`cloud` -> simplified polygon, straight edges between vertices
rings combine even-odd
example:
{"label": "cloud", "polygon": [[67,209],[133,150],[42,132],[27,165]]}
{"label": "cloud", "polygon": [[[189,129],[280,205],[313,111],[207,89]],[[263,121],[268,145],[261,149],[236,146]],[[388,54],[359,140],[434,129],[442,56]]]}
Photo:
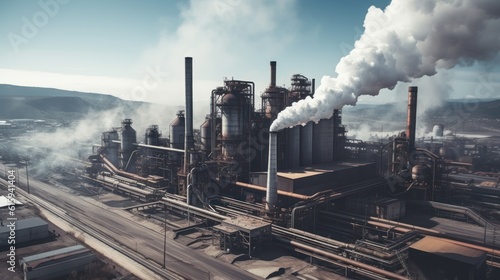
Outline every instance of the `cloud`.
{"label": "cloud", "polygon": [[193,0],[180,7],[181,23],[173,30],[167,26],[160,35],[156,44],[146,49],[142,55],[141,67],[145,68],[151,65],[158,65],[170,74],[165,83],[172,86],[167,88],[163,87],[165,96],[177,96],[183,100],[179,95],[184,92],[184,57],[193,57],[194,100],[207,104],[204,114],[208,113],[209,98],[211,90],[218,86],[223,86],[223,77],[245,80],[253,80],[256,84],[256,92],[267,85],[267,81],[256,81],[254,75],[249,75],[249,69],[266,69],[267,57],[272,57],[284,50],[294,39],[294,29],[297,24],[295,14],[295,1],[287,0],[272,1],[258,0],[253,1],[235,0],[221,0],[213,1]]}

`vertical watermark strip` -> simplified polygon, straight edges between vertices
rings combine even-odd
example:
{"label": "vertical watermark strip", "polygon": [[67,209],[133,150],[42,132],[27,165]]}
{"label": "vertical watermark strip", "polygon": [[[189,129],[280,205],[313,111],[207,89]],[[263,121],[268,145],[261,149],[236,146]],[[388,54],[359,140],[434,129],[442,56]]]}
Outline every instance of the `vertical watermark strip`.
{"label": "vertical watermark strip", "polygon": [[15,170],[10,170],[7,172],[8,192],[8,196],[7,194],[9,204],[8,208],[7,227],[9,230],[9,234],[7,242],[10,246],[7,255],[8,270],[15,273],[16,263],[16,249],[15,245],[16,237],[16,224],[17,218],[15,213],[16,205],[16,175]]}

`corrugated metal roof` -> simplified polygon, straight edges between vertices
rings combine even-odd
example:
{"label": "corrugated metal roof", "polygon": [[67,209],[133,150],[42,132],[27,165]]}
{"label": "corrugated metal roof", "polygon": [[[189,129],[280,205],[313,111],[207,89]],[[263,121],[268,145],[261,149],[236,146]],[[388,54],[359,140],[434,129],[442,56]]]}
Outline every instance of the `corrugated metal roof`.
{"label": "corrugated metal roof", "polygon": [[58,255],[71,253],[76,251],[83,250],[83,249],[88,250],[87,248],[82,245],[75,245],[73,246],[67,247],[54,250],[25,257],[20,260],[21,265],[22,264],[31,262],[36,261],[41,259],[50,258]]}
{"label": "corrugated metal roof", "polygon": [[[44,220],[38,217],[32,217],[34,218],[29,218],[15,221],[16,231],[19,230],[27,229],[36,227],[40,226],[44,226],[49,225]],[[10,221],[3,220],[3,226],[0,227],[0,233],[3,233],[8,232],[11,230],[7,227],[10,222]]]}
{"label": "corrugated metal roof", "polygon": [[416,242],[410,246],[411,249],[433,254],[460,262],[476,266],[482,263],[486,260],[486,253],[482,251],[477,250],[451,243],[447,242],[446,239],[439,238],[427,236],[422,239]]}

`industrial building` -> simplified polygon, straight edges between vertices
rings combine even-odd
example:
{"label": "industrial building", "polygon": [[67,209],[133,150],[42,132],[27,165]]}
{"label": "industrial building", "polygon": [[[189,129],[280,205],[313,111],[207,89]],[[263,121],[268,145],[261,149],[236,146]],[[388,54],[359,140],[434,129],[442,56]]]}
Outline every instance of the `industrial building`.
{"label": "industrial building", "polygon": [[0,227],[0,248],[3,248],[9,246],[8,241],[11,234],[15,237],[15,242],[16,246],[24,243],[33,242],[43,239],[48,238],[49,236],[48,224],[42,219],[38,217],[32,217],[34,218],[29,218],[15,221],[15,233],[11,233],[11,229],[9,225],[8,221],[4,221]]}
{"label": "industrial building", "polygon": [[84,270],[86,266],[97,260],[97,259],[93,252],[81,245],[76,245],[29,256],[24,257],[18,261],[24,272],[24,280],[39,279],[39,280],[46,279],[56,279],[69,276],[72,273],[77,273]]}
{"label": "industrial building", "polygon": [[[443,276],[456,264],[464,264],[465,279],[482,279],[487,254],[490,266],[498,265],[498,253],[484,253],[487,248],[498,246],[496,232],[490,233],[485,230],[484,247],[476,249],[463,245],[443,246],[443,252],[430,250],[428,234],[440,235],[425,228],[399,222],[410,211],[433,211],[458,216],[476,223],[491,226],[473,206],[490,204],[490,209],[498,209],[491,200],[500,196],[498,189],[469,182],[471,174],[456,174],[457,169],[472,170],[473,163],[462,162],[450,156],[441,125],[436,125],[432,142],[416,138],[418,87],[409,87],[406,130],[385,142],[373,143],[347,139],[341,110],[332,110],[330,118],[272,132],[270,126],[279,113],[294,102],[314,96],[315,80],[298,74],[292,76],[290,88],[276,86],[277,62],[270,62],[270,83],[260,96],[262,107],[256,108],[255,83],[247,80],[224,80],[222,85],[207,93],[211,98],[210,109],[199,129],[199,137],[195,137],[193,122],[193,58],[186,57],[185,62],[186,109],[178,112],[170,124],[168,137],[161,137],[158,125],[153,124],[138,138],[131,119],[123,120],[121,128],[103,132],[100,145],[90,157],[85,179],[114,191],[133,196],[177,211],[188,219],[211,229],[214,236],[213,242],[223,251],[239,250],[251,256],[258,253],[266,241],[310,257],[346,276],[358,279],[408,279],[415,268],[425,275],[428,268],[418,265],[430,254],[443,264]],[[472,259],[450,258],[447,254],[470,255]],[[452,205],[458,197],[465,198],[466,206]],[[498,181],[498,177],[479,176],[484,182]]]}

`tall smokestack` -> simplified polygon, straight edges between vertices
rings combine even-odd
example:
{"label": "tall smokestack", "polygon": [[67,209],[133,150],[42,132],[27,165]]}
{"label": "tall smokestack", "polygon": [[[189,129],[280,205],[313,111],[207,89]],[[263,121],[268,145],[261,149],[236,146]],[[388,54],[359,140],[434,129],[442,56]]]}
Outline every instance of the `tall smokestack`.
{"label": "tall smokestack", "polygon": [[311,95],[314,95],[315,91],[315,80],[313,77],[311,85]]}
{"label": "tall smokestack", "polygon": [[268,212],[273,210],[276,205],[277,201],[277,141],[277,133],[273,132],[269,132],[269,150],[268,167],[267,180],[266,203],[266,211]]}
{"label": "tall smokestack", "polygon": [[184,172],[187,174],[190,163],[190,151],[194,148],[193,127],[193,82],[192,61],[192,57],[185,57],[185,103],[186,108],[185,113],[186,120],[185,125],[185,142],[184,165]]}
{"label": "tall smokestack", "polygon": [[270,62],[271,70],[271,78],[270,87],[272,88],[276,87],[276,61],[272,61]]}
{"label": "tall smokestack", "polygon": [[412,86],[408,88],[408,100],[407,121],[406,136],[407,136],[409,144],[409,151],[410,153],[414,150],[415,146],[416,120],[417,104],[417,93],[418,89],[416,86]]}

